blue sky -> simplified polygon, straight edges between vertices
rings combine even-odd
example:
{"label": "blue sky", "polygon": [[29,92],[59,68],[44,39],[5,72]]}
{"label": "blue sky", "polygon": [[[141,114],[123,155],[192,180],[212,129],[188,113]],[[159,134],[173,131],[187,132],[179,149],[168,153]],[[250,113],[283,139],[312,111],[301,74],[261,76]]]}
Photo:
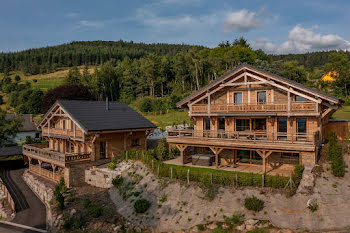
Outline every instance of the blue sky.
{"label": "blue sky", "polygon": [[350,1],[321,1],[307,0],[279,1],[255,0],[251,1],[205,0],[130,0],[126,1],[118,0],[83,1],[77,0],[1,0],[0,15],[0,51],[13,51],[83,40],[122,40],[151,43],[155,42],[197,44],[215,48],[219,42],[244,36],[255,49],[260,48],[269,53],[299,53],[311,51],[334,49],[350,50]]}

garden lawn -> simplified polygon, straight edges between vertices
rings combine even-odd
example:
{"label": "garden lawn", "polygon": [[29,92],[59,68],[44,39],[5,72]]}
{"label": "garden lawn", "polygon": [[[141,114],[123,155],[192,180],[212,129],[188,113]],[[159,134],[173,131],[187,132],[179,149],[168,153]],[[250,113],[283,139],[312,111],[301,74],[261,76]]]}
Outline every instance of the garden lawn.
{"label": "garden lawn", "polygon": [[142,113],[144,117],[145,117],[153,123],[159,127],[165,129],[165,126],[171,125],[175,125],[187,123],[191,123],[191,120],[187,112],[172,110],[165,114],[153,113]]}
{"label": "garden lawn", "polygon": [[346,119],[350,120],[350,106],[343,106],[343,108],[339,110],[336,111],[332,116],[332,118],[335,118]]}

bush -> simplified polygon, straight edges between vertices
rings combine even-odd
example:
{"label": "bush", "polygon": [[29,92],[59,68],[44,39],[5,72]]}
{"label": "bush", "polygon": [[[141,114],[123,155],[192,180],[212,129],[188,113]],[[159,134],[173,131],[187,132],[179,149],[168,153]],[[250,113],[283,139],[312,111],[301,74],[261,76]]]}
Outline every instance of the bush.
{"label": "bush", "polygon": [[115,170],[116,166],[116,163],[112,162],[110,162],[107,167],[108,167],[109,170]]}
{"label": "bush", "polygon": [[312,212],[314,212],[318,210],[318,205],[319,204],[316,203],[308,205],[308,209]]}
{"label": "bush", "polygon": [[59,210],[63,210],[65,207],[64,202],[64,198],[63,194],[59,192],[59,193],[56,194],[55,198],[57,203],[57,207]]}
{"label": "bush", "polygon": [[82,204],[84,208],[88,208],[91,204],[92,203],[90,199],[86,198],[85,197],[82,203]]}
{"label": "bush", "polygon": [[166,140],[167,139],[163,138],[159,140],[158,145],[156,149],[156,155],[159,160],[163,160],[167,158],[168,158],[168,156],[166,144]]}
{"label": "bush", "polygon": [[331,131],[329,134],[329,140],[328,155],[327,159],[330,160],[331,164],[331,170],[333,175],[337,177],[342,177],[345,175],[345,171],[343,161],[343,157],[342,150],[341,146],[337,140],[337,136],[334,131]]}
{"label": "bush", "polygon": [[224,218],[225,222],[229,223],[233,226],[241,225],[244,221],[244,219],[245,215],[243,213],[239,212],[235,212],[232,216],[231,218],[225,216]]}
{"label": "bush", "polygon": [[144,213],[150,208],[151,204],[148,200],[144,199],[141,199],[137,200],[134,204],[134,209],[136,213]]}
{"label": "bush", "polygon": [[245,200],[244,205],[248,210],[252,210],[257,212],[261,211],[264,207],[264,201],[259,199],[254,196],[253,197],[247,198]]}
{"label": "bush", "polygon": [[112,157],[111,162],[117,164],[117,157]]}
{"label": "bush", "polygon": [[294,166],[294,172],[298,179],[300,180],[302,179],[302,175],[304,170],[304,166],[299,164],[298,164]]}
{"label": "bush", "polygon": [[94,205],[90,205],[87,209],[88,214],[92,216],[93,217],[97,218],[101,216],[103,212],[103,208],[100,206]]}
{"label": "bush", "polygon": [[122,176],[119,176],[115,177],[112,181],[112,183],[116,188],[122,185],[124,180],[123,181],[123,177]]}
{"label": "bush", "polygon": [[65,197],[64,199],[63,193],[66,193],[67,191],[67,187],[63,178],[61,178],[58,184],[55,186],[54,191],[54,197],[56,201],[57,205],[57,207],[59,210],[63,210],[65,207],[64,203]]}

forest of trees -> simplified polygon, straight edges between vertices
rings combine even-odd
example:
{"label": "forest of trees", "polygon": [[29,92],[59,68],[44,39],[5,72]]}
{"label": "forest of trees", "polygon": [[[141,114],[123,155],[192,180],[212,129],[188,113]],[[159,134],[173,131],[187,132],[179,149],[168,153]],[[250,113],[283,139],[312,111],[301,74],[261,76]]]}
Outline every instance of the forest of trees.
{"label": "forest of trees", "polygon": [[5,53],[0,53],[0,73],[4,73],[6,74],[11,71],[19,70],[24,72],[26,74],[37,74],[48,73],[54,71],[59,67],[68,67],[84,65],[99,65],[112,59],[121,60],[126,57],[132,59],[144,57],[149,54],[166,55],[172,56],[181,51],[185,52],[191,49],[198,50],[204,48],[201,46],[194,46],[179,44],[151,44],[128,42],[121,41],[88,41],[74,42],[62,45],[25,50],[25,51]]}
{"label": "forest of trees", "polygon": [[[143,112],[158,111],[176,108],[174,103],[219,77],[226,72],[241,63],[246,63],[295,81],[327,92],[342,98],[347,101],[350,90],[350,66],[349,53],[341,51],[325,52],[320,52],[305,54],[277,55],[273,56],[265,54],[262,50],[253,50],[243,37],[230,42],[228,41],[220,43],[217,47],[212,49],[198,46],[158,44],[145,44],[119,41],[115,42],[75,42],[65,45],[31,50],[15,53],[0,54],[0,67],[5,75],[0,84],[1,90],[8,95],[8,102],[18,113],[36,113],[45,112],[49,105],[59,98],[64,99],[89,99],[104,100],[108,97],[112,101],[120,101],[135,105]],[[41,91],[32,89],[30,83],[20,83],[20,76],[12,80],[5,74],[10,70],[21,70],[33,66],[41,66],[45,64],[50,67],[71,66],[65,80],[65,87],[58,87],[45,93]],[[334,83],[325,83],[319,80],[328,70],[336,70],[340,75]],[[93,72],[90,72],[91,66],[95,67]],[[84,64],[83,70],[77,67]]]}

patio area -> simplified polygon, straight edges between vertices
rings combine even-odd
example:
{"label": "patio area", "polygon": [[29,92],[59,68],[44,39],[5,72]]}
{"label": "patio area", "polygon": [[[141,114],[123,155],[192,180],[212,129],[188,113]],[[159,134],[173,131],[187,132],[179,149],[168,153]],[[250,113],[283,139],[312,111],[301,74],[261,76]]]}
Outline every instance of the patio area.
{"label": "patio area", "polygon": [[[194,165],[191,163],[187,163],[183,166],[197,167],[213,169],[216,169],[228,171],[241,172],[250,173],[263,174],[263,170],[262,165],[246,164],[239,163],[234,166],[219,166],[219,168],[215,168],[215,166],[204,166]],[[276,168],[267,167],[266,172],[266,174],[270,175],[274,175],[287,176],[285,177],[291,176],[289,175],[293,173],[294,167],[289,164],[284,164]],[[164,163],[176,165],[181,165],[182,167],[181,159],[182,158],[178,157],[177,158],[165,161],[164,162]]]}

